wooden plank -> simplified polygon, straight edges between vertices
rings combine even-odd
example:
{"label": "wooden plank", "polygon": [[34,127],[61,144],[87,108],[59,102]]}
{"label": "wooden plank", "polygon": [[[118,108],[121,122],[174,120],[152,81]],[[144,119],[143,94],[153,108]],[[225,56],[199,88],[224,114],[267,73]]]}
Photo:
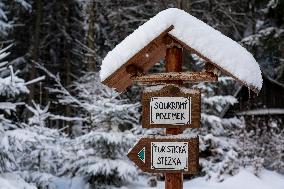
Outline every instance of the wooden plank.
{"label": "wooden plank", "polygon": [[102,82],[104,84],[111,88],[115,88],[117,92],[123,92],[128,86],[132,85],[132,80],[130,79],[131,75],[126,71],[126,68],[131,65],[133,65],[139,69],[146,73],[151,67],[165,57],[167,48],[170,44],[173,41],[169,40],[169,38],[164,36],[167,36],[168,31],[172,30],[173,26],[171,26],[163,32],[146,46],[142,49],[117,70]]}
{"label": "wooden plank", "polygon": [[200,121],[201,99],[201,91],[197,90],[182,88],[176,85],[168,85],[159,90],[147,90],[143,92],[142,97],[142,127],[145,128],[196,128],[200,127]]}
{"label": "wooden plank", "polygon": [[165,189],[182,189],[183,187],[183,173],[167,173],[165,179]]}
{"label": "wooden plank", "polygon": [[[199,162],[198,153],[199,141],[198,137],[188,138],[169,136],[157,137],[151,137],[141,138],[137,144],[132,148],[128,154],[129,159],[133,161],[142,171],[150,173],[175,173],[196,174],[198,171]],[[176,157],[180,157],[180,159],[173,159]]]}
{"label": "wooden plank", "polygon": [[207,72],[168,72],[166,73],[162,73],[152,74],[140,76],[135,76],[131,78],[133,81],[134,82],[138,82],[144,84],[145,84],[166,83],[170,81],[182,81],[182,83],[190,83],[209,82],[217,82],[218,80],[218,76],[215,75],[215,74]]}

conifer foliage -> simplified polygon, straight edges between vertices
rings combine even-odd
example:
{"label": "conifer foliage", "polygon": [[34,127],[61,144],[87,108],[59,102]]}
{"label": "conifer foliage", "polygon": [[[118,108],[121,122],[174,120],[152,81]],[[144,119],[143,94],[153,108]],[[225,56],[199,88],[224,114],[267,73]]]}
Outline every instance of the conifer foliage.
{"label": "conifer foliage", "polygon": [[102,188],[108,185],[120,186],[134,179],[137,175],[137,171],[133,164],[132,165],[126,157],[127,152],[136,140],[136,137],[128,129],[138,126],[139,116],[138,112],[139,104],[137,103],[133,104],[122,98],[113,90],[102,84],[98,79],[98,73],[86,73],[86,75],[73,84],[73,88],[75,96],[73,96],[64,89],[60,83],[59,78],[53,75],[46,70],[50,76],[57,81],[57,88],[49,90],[58,94],[59,103],[68,104],[74,107],[80,107],[80,111],[77,112],[77,116],[72,119],[81,120],[81,124],[75,125],[73,131],[78,133],[72,133],[75,135],[83,135],[78,137],[72,142],[74,147],[72,150],[76,152],[76,156],[72,159],[70,159],[70,163],[65,166],[64,174],[69,174],[86,177],[94,188]]}
{"label": "conifer foliage", "polygon": [[224,118],[221,116],[223,111],[225,107],[237,103],[237,99],[228,92],[230,88],[234,88],[234,81],[230,78],[225,77],[221,77],[219,84],[202,83],[196,86],[198,88],[202,91],[202,103],[201,126],[199,130],[200,142],[200,164],[202,168],[202,172],[209,178],[218,179],[216,180],[222,181],[226,175],[233,175],[237,173],[240,166],[240,163],[238,159],[240,157],[238,144],[236,142],[237,140],[234,135],[234,131],[244,126],[242,119],[238,118]]}
{"label": "conifer foliage", "polygon": [[[281,86],[284,82],[283,19],[284,1],[276,0],[251,1],[247,0],[236,1],[218,0],[207,1],[193,0],[150,0],[32,0],[0,0],[0,180],[4,179],[5,183],[0,183],[0,188],[23,189],[41,189],[82,188],[86,189],[95,188],[121,187],[142,175],[126,156],[128,151],[140,137],[147,135],[164,135],[164,129],[142,129],[140,124],[141,118],[140,94],[142,89],[135,86],[122,95],[102,84],[98,77],[99,67],[104,56],[136,28],[160,11],[170,7],[178,7],[197,17],[248,48],[260,64],[262,71]],[[230,106],[239,103],[234,92],[240,87],[230,78],[222,76],[217,84],[203,83],[193,86],[202,90],[202,102],[201,127],[197,130],[184,130],[185,133],[198,133],[200,141],[200,164],[201,172],[199,176],[224,181],[227,177],[237,174],[242,167],[251,167],[256,175],[260,175],[262,168],[274,170],[282,174],[284,173],[284,137],[283,118],[279,117],[260,118],[226,117],[226,112]],[[193,70],[205,63],[192,54],[184,54],[184,70]],[[6,183],[10,183],[9,188]]]}

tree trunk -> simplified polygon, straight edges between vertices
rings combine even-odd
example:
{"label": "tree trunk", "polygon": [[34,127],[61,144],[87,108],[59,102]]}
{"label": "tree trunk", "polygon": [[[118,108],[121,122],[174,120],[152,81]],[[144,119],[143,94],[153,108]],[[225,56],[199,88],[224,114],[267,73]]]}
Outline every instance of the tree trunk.
{"label": "tree trunk", "polygon": [[[61,70],[65,72],[65,76],[63,79],[65,87],[67,87],[71,85],[72,65],[71,58],[72,42],[67,39],[66,40],[66,36],[63,40],[64,42],[63,57],[63,62],[62,66],[64,66]],[[62,1],[63,6],[65,11],[64,13],[64,17],[63,18],[65,22],[63,23],[65,26],[66,30],[65,32],[70,35],[71,30],[70,27],[71,18],[70,7],[71,9],[69,2],[67,1]],[[65,107],[65,115],[67,116],[71,116],[72,111],[71,110],[70,105],[67,104]],[[70,136],[72,133],[72,126],[70,121],[69,123],[65,121],[65,124],[68,124],[68,126],[67,132]]]}
{"label": "tree trunk", "polygon": [[[35,62],[38,62],[39,58],[39,53],[40,37],[41,27],[40,27],[42,16],[42,4],[41,0],[37,0],[36,3],[36,20],[34,34],[33,42],[32,57],[32,62],[32,66],[29,78],[29,80],[35,79],[37,73],[36,70],[35,66]],[[29,105],[33,99],[34,101],[35,95],[35,85],[31,85],[29,88],[30,92],[29,97]]]}
{"label": "tree trunk", "polygon": [[[92,1],[91,1],[88,6],[86,11],[87,11],[88,18],[87,20],[88,24],[87,39],[86,43],[88,48],[94,51],[95,49],[95,10],[96,12],[95,3]],[[88,69],[89,72],[93,72],[96,71],[96,61],[95,56],[93,53],[89,53],[87,54],[91,54],[86,57],[86,61]]]}

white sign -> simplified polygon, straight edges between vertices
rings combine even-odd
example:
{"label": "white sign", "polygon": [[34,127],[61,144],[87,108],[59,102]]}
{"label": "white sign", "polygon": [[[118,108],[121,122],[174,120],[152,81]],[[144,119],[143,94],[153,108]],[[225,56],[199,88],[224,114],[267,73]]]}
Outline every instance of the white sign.
{"label": "white sign", "polygon": [[181,170],[188,171],[188,142],[151,142],[151,169],[164,170]]}
{"label": "white sign", "polygon": [[190,124],[191,122],[191,99],[189,96],[188,98],[184,97],[152,97],[150,103],[150,124],[162,124],[181,125]]}

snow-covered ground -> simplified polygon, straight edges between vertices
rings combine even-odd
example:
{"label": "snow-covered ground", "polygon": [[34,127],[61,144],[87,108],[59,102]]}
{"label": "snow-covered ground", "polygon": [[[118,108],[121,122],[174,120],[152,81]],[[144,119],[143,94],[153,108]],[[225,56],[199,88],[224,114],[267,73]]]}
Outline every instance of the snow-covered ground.
{"label": "snow-covered ground", "polygon": [[[261,173],[258,177],[253,174],[249,170],[245,169],[241,169],[239,173],[232,177],[227,178],[224,182],[217,182],[213,180],[207,180],[203,177],[198,178],[188,181],[184,181],[184,189],[284,189],[284,175],[281,175],[272,171],[264,170]],[[22,179],[18,176],[14,174],[1,174],[0,179],[0,189],[36,189],[36,187],[27,183]],[[72,179],[65,177],[60,178],[52,179],[50,183],[51,186],[57,189],[90,189],[90,187],[82,178],[78,177]],[[119,189],[164,189],[164,182],[158,182],[158,186],[153,188],[147,186],[147,178],[142,176],[139,180],[132,183],[127,186],[122,187]],[[112,189],[118,189],[117,187]]]}
{"label": "snow-covered ground", "polygon": [[19,176],[15,174],[11,173],[2,173],[4,174],[0,174],[0,189],[37,189],[36,187],[27,183]]}
{"label": "snow-covered ground", "polygon": [[52,180],[53,186],[57,189],[89,189],[88,183],[87,185],[84,180],[80,177],[75,177],[71,179],[66,177],[62,177],[60,178],[56,178]]}
{"label": "snow-covered ground", "polygon": [[[265,170],[262,171],[259,177],[256,176],[249,171],[245,169],[241,169],[239,173],[232,177],[228,178],[223,182],[217,182],[213,180],[208,181],[203,177],[197,178],[190,181],[184,181],[184,189],[284,189],[284,176],[271,171]],[[122,189],[155,189],[145,186],[148,180],[142,179],[128,186]],[[156,188],[159,189],[164,189],[164,182],[159,182]]]}

